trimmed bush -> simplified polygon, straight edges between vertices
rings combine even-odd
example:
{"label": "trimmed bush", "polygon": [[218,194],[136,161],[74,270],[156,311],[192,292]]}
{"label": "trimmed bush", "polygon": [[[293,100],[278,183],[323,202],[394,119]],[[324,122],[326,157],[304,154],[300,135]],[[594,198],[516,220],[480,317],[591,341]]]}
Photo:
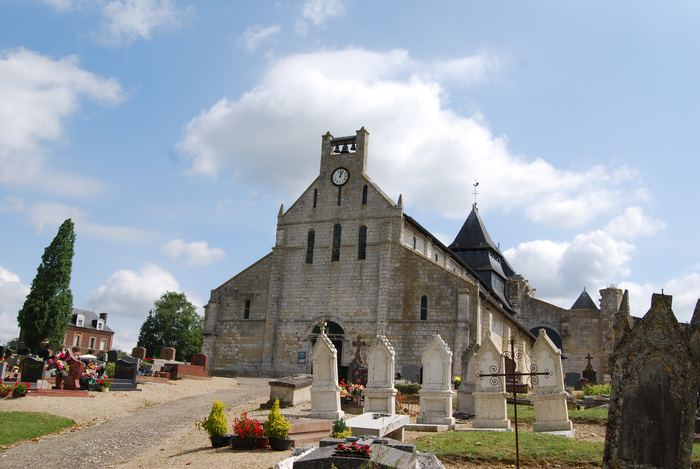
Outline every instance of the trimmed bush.
{"label": "trimmed bush", "polygon": [[407,384],[396,383],[395,387],[401,394],[405,396],[418,394],[419,390],[421,389],[421,385],[417,383]]}
{"label": "trimmed bush", "polygon": [[196,424],[197,427],[206,430],[210,437],[219,437],[227,434],[228,422],[223,410],[227,406],[217,399],[213,403],[209,416]]}
{"label": "trimmed bush", "polygon": [[286,439],[291,429],[291,424],[287,419],[280,414],[279,399],[276,399],[272,407],[267,420],[264,424],[264,435],[269,438],[278,439]]}

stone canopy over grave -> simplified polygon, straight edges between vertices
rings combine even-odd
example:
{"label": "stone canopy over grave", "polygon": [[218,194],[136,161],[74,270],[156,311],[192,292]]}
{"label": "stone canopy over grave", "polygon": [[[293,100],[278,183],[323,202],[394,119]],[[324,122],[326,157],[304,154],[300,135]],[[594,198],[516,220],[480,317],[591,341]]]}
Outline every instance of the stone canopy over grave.
{"label": "stone canopy over grave", "polygon": [[424,371],[422,388],[419,392],[420,398],[420,414],[417,420],[417,424],[426,424],[454,426],[456,420],[452,416],[452,400],[453,394],[451,388],[452,351],[437,333],[430,341],[422,356],[422,362]]}
{"label": "stone canopy over grave", "polygon": [[462,363],[462,371],[461,382],[457,394],[457,413],[465,414],[464,417],[468,418],[475,414],[475,401],[473,393],[476,391],[476,354],[480,347],[478,343],[474,343],[466,349],[462,355],[461,359]]}
{"label": "stone canopy over grave", "polygon": [[[475,401],[475,418],[472,424],[473,428],[510,429],[510,422],[507,418],[507,410],[505,392],[505,380],[494,377],[476,380],[476,389],[473,394]],[[501,351],[492,340],[490,331],[488,331],[475,357],[476,372],[486,374],[498,373],[505,370],[504,361]]]}
{"label": "stone canopy over grave", "polygon": [[368,355],[368,377],[367,386],[364,392],[365,398],[365,405],[367,412],[375,412],[389,414],[395,414],[395,398],[398,392],[394,387],[395,363],[395,352],[393,347],[384,335],[378,335],[372,342]]}
{"label": "stone canopy over grave", "polygon": [[337,351],[325,332],[325,321],[321,326],[321,332],[312,351],[313,375],[313,384],[311,388],[311,409],[310,418],[339,420],[346,414],[341,410],[340,399],[340,388],[338,384]]}
{"label": "stone canopy over grave", "polygon": [[[603,468],[690,468],[698,383],[700,379],[698,346],[689,342],[687,334],[680,327],[672,310],[672,296],[660,294],[653,294],[651,308],[644,317],[632,326],[627,290],[615,319],[615,348],[611,358],[612,383],[603,462]],[[690,338],[697,337],[700,332],[700,300],[690,325]]]}

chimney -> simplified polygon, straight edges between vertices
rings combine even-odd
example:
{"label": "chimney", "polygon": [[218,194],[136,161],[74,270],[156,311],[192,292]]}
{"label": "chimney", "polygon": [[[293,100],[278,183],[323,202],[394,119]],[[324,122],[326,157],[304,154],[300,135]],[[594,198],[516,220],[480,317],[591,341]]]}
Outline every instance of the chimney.
{"label": "chimney", "polygon": [[100,313],[99,315],[100,319],[102,319],[106,324],[107,318],[107,313]]}

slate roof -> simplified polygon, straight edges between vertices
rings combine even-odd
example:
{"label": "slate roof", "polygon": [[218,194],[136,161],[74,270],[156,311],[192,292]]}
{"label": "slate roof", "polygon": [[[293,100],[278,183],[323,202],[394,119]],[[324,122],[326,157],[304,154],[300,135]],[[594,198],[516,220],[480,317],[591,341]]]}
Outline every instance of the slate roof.
{"label": "slate roof", "polygon": [[[97,330],[97,320],[99,319],[99,315],[92,311],[85,310],[73,308],[72,315],[70,319],[70,325],[76,327],[80,327],[84,329],[88,329]],[[77,326],[77,318],[78,314],[82,314],[84,317],[84,321],[83,326]],[[114,333],[114,331],[108,327],[105,320],[104,328],[99,330],[101,332],[109,332]]]}
{"label": "slate roof", "polygon": [[479,215],[476,204],[474,204],[470,213],[457,236],[453,242],[449,247],[453,252],[459,252],[463,250],[473,250],[478,248],[491,249],[498,251],[498,249],[490,237]]}
{"label": "slate roof", "polygon": [[597,310],[599,309],[595,303],[584,288],[583,292],[581,294],[570,309],[573,310]]}

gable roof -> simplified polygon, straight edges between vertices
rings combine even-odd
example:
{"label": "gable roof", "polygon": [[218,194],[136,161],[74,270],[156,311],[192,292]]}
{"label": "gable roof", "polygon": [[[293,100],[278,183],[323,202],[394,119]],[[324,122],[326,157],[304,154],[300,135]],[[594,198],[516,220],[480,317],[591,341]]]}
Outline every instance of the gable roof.
{"label": "gable roof", "polygon": [[595,303],[591,298],[584,287],[583,291],[570,309],[573,310],[600,310]]}

